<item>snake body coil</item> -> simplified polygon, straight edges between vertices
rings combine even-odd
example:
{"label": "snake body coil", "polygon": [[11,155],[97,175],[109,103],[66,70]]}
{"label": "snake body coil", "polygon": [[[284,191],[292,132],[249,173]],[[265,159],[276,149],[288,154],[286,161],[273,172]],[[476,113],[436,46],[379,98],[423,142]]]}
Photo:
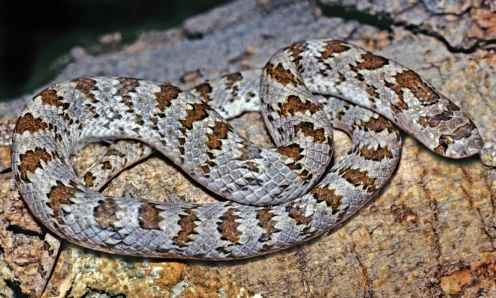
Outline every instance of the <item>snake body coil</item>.
{"label": "snake body coil", "polygon": [[[448,157],[461,158],[478,153],[483,144],[476,127],[466,114],[413,71],[345,42],[336,40],[312,40],[294,44],[276,53],[264,68],[260,82],[261,105],[253,102],[259,90],[249,88],[254,79],[245,74],[228,75],[217,82],[199,85],[189,93],[171,85],[130,78],[82,78],[53,85],[39,93],[21,113],[13,136],[12,167],[18,188],[33,214],[52,231],[61,237],[85,247],[117,254],[157,257],[209,259],[245,258],[283,249],[319,235],[340,223],[368,202],[389,179],[397,164],[401,149],[401,138],[387,118],[435,152]],[[70,155],[74,147],[102,139],[134,139],[151,145],[212,191],[236,201],[200,205],[186,204],[168,204],[138,199],[112,197],[93,191],[108,179],[91,170],[80,179],[70,166]],[[244,111],[261,109],[277,148],[263,149],[249,142],[235,132],[221,115],[232,117]],[[331,115],[333,124],[347,131],[352,136],[353,150],[337,161],[330,171],[324,172],[332,154],[332,126],[326,115]],[[361,106],[324,96],[312,97],[313,93],[341,97]],[[131,147],[122,147],[109,153],[118,156]],[[245,101],[230,102],[230,97],[242,97]],[[131,159],[122,158],[123,168]],[[220,115],[211,107],[219,107]]]}

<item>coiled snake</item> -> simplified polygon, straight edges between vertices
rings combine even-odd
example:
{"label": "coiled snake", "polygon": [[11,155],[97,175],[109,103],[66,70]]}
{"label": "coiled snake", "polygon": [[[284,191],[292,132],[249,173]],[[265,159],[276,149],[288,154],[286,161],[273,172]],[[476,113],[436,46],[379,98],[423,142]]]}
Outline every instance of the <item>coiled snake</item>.
{"label": "coiled snake", "polygon": [[[261,79],[254,79],[249,73],[232,74],[214,82],[201,84],[189,92],[170,85],[129,78],[81,78],[53,85],[36,95],[20,115],[13,135],[12,166],[17,186],[32,213],[55,234],[82,246],[111,253],[153,257],[212,259],[246,258],[283,249],[314,237],[332,228],[355,212],[374,196],[390,177],[399,159],[401,142],[398,132],[388,119],[438,154],[454,158],[468,157],[480,151],[482,140],[475,125],[464,112],[414,72],[394,62],[340,40],[312,40],[296,43],[276,53],[263,69]],[[168,204],[138,199],[111,197],[92,190],[100,187],[111,175],[101,174],[105,167],[124,167],[151,151],[147,145],[136,144],[109,150],[106,160],[79,179],[71,167],[70,155],[74,147],[102,139],[132,139],[147,143],[165,155],[195,179],[219,195],[235,200],[202,205],[186,204]],[[221,115],[232,118],[246,110],[261,110],[277,148],[265,149],[252,144],[236,133]],[[329,118],[335,126],[350,132],[353,149],[326,171],[332,152],[332,130]],[[327,96],[311,96],[313,94],[338,96],[354,103],[349,103]],[[260,80],[260,89],[251,87]],[[258,91],[262,102],[257,104]]]}

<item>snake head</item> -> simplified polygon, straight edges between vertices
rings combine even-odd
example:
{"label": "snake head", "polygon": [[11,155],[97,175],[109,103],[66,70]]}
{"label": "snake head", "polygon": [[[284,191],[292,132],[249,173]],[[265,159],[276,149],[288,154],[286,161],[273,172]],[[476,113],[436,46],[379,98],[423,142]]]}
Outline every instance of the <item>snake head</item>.
{"label": "snake head", "polygon": [[433,137],[431,142],[424,144],[438,154],[451,158],[458,159],[472,156],[480,152],[483,146],[483,140],[476,126],[469,116],[456,105],[443,96],[438,103],[431,108],[426,117],[427,121],[422,125],[426,128],[430,130],[430,133]]}

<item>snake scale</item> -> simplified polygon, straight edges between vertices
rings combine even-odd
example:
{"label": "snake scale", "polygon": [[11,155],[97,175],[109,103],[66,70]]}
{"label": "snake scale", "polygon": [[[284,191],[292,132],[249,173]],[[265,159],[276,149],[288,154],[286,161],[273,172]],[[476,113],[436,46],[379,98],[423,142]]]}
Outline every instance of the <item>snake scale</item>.
{"label": "snake scale", "polygon": [[[368,202],[389,179],[398,162],[401,151],[401,139],[391,121],[435,152],[446,157],[463,158],[478,153],[482,146],[482,140],[475,125],[462,110],[414,72],[392,61],[340,40],[310,40],[295,43],[277,52],[264,67],[261,77],[254,79],[246,73],[228,75],[215,82],[206,82],[187,92],[171,85],[130,78],[81,78],[53,85],[39,93],[20,114],[13,137],[12,165],[17,187],[33,214],[50,230],[61,237],[84,247],[116,254],[156,257],[220,260],[246,258],[284,249],[322,234],[346,219]],[[107,167],[125,167],[136,160],[124,154],[143,156],[152,151],[147,145],[134,145],[142,151],[134,152],[133,145],[109,150],[106,161],[80,178],[70,165],[70,154],[75,147],[101,139],[131,139],[146,143],[165,155],[192,177],[215,193],[233,200],[209,204],[163,203],[145,200],[107,196],[96,191],[111,175],[100,174]],[[269,131],[277,147],[268,149],[257,146],[237,134],[222,116],[233,117],[247,110],[261,110]],[[326,169],[332,154],[332,124],[351,134],[353,146],[348,154],[336,160],[331,169]],[[333,95],[351,102],[336,100]],[[259,82],[260,89],[252,87]],[[260,96],[261,103],[253,101]]]}

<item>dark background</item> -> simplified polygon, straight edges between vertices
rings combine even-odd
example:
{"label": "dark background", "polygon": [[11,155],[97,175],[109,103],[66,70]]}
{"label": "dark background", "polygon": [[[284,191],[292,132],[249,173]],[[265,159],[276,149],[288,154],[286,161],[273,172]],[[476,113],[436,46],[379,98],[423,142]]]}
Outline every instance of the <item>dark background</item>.
{"label": "dark background", "polygon": [[[186,18],[205,11],[229,1],[225,0],[72,0],[40,0],[34,1],[12,0],[0,0],[0,102],[9,99],[15,98],[32,91],[53,79],[57,74],[69,61],[59,58],[67,54],[71,48],[78,45],[88,49],[98,42],[98,38],[102,35],[115,32],[120,32],[122,36],[119,46],[133,41],[142,31],[151,30],[161,30],[180,25]],[[102,51],[112,51],[111,47]]]}

